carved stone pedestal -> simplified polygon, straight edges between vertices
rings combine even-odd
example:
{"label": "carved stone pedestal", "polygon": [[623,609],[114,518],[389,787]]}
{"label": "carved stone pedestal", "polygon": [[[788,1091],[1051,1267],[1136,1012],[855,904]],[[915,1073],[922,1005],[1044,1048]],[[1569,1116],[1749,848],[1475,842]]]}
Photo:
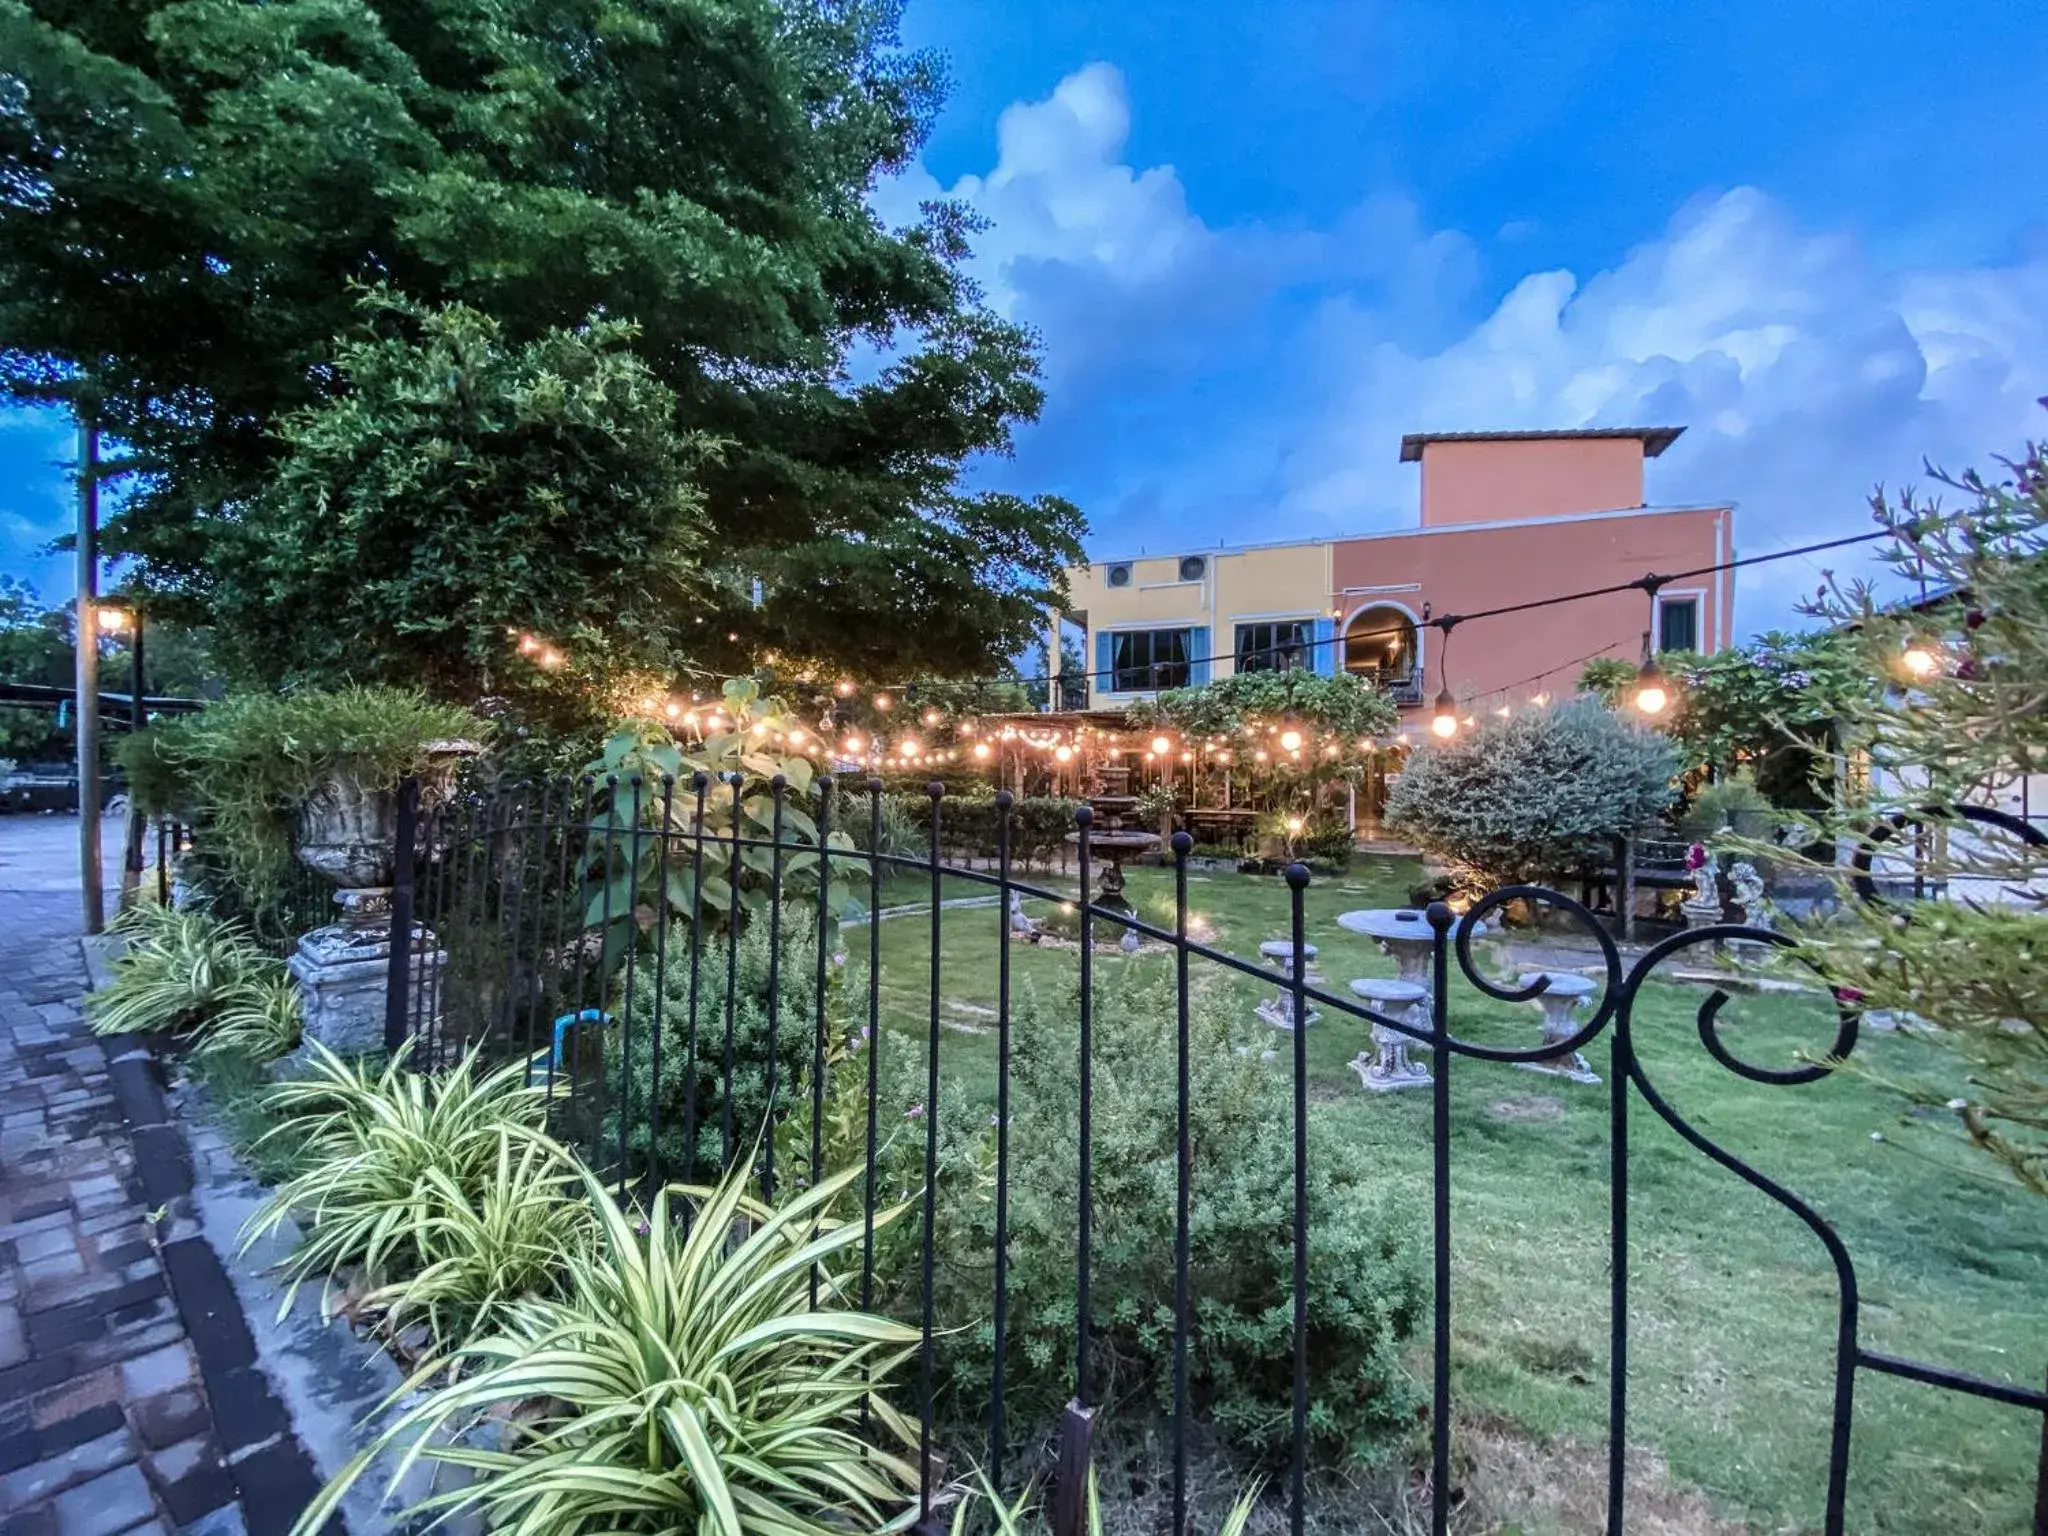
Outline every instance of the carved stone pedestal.
{"label": "carved stone pedestal", "polygon": [[[304,1014],[303,1036],[346,1058],[384,1049],[386,1009],[391,962],[389,888],[338,890],[335,899],[343,914],[340,920],[302,936],[286,967],[300,987]],[[439,971],[448,961],[428,930],[417,924],[413,930],[407,997],[422,999],[430,1011]],[[410,1018],[414,1030],[426,1021]]]}

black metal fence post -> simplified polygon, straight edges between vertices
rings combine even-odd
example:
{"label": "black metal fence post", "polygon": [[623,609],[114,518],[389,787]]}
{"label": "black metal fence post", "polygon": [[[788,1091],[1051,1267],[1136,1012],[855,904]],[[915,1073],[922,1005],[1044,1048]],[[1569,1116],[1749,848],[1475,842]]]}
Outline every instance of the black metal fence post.
{"label": "black metal fence post", "polygon": [[403,1047],[409,1034],[408,987],[412,963],[416,826],[419,807],[420,787],[417,778],[409,776],[399,786],[393,856],[394,881],[392,889],[384,1034],[385,1050],[395,1053]]}
{"label": "black metal fence post", "polygon": [[1451,1345],[1450,1067],[1452,1054],[1448,1026],[1448,934],[1455,918],[1444,903],[1436,902],[1427,907],[1426,917],[1433,931],[1430,1041],[1433,1052],[1433,1314],[1434,1370],[1432,1404],[1432,1536],[1447,1536],[1451,1503],[1450,1475]]}

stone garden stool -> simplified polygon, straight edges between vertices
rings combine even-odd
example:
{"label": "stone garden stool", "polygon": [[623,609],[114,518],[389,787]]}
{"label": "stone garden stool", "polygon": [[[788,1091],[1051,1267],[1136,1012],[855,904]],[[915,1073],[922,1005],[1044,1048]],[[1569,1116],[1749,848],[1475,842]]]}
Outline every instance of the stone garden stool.
{"label": "stone garden stool", "polygon": [[[1431,1085],[1433,1078],[1428,1070],[1410,1061],[1408,1054],[1413,1038],[1375,1021],[1370,1028],[1374,1047],[1371,1055],[1361,1052],[1351,1064],[1367,1091],[1384,1092]],[[1349,988],[1378,1014],[1423,1028],[1428,990],[1416,982],[1388,978],[1361,978],[1352,980]]]}
{"label": "stone garden stool", "polygon": [[[1280,972],[1281,990],[1277,996],[1259,1004],[1256,1011],[1259,1017],[1273,1028],[1290,1032],[1295,1028],[1292,984],[1295,950],[1290,940],[1271,940],[1259,945],[1261,957]],[[1305,943],[1302,947],[1304,981],[1314,985],[1322,980],[1316,971],[1317,946]],[[1310,1006],[1304,1023],[1312,1026],[1321,1016],[1319,1010]]]}
{"label": "stone garden stool", "polygon": [[[1542,1037],[1546,1046],[1569,1039],[1581,1026],[1574,1013],[1588,1004],[1597,987],[1592,979],[1572,972],[1534,971],[1518,975],[1517,986],[1525,989],[1536,984],[1539,979],[1547,980],[1547,988],[1532,1001],[1543,1012]],[[1515,1062],[1516,1066],[1588,1084],[1601,1082],[1580,1052],[1559,1050],[1539,1060]]]}

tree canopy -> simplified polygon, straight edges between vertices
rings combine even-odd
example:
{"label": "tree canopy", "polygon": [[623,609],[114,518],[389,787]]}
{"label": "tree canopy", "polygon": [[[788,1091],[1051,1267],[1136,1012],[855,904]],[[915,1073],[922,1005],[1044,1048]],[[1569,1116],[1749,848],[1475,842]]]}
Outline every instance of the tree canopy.
{"label": "tree canopy", "polygon": [[[152,584],[232,632],[269,604],[324,602],[328,570],[294,590],[282,561],[240,589],[265,490],[287,455],[302,514],[322,455],[346,460],[345,498],[382,476],[401,494],[400,456],[375,466],[332,445],[362,375],[362,292],[487,319],[506,357],[538,367],[588,326],[588,345],[631,355],[641,405],[666,391],[668,445],[636,415],[632,445],[652,455],[651,480],[622,471],[611,512],[495,528],[501,550],[533,538],[491,581],[508,603],[562,581],[551,562],[586,531],[595,545],[640,536],[622,525],[673,499],[673,466],[688,460],[702,582],[670,641],[710,668],[739,669],[770,653],[903,676],[985,671],[1029,641],[1043,599],[1078,553],[1079,513],[1064,501],[965,490],[968,461],[1001,452],[1042,404],[1032,338],[985,307],[960,268],[973,228],[961,209],[934,204],[915,228],[884,228],[866,195],[914,153],[942,96],[935,62],[895,46],[896,0],[523,0],[482,10],[450,0],[287,0],[255,7],[210,0],[0,0],[0,382],[18,398],[75,402],[129,446],[141,482],[109,529],[110,546],[143,556]],[[357,605],[329,658],[272,651],[273,624],[223,634],[269,680],[316,663],[328,675],[378,652],[408,616],[363,629]],[[443,473],[418,514],[416,564],[472,509]],[[413,461],[473,450],[478,415],[409,424]],[[382,343],[421,351],[382,360],[391,377],[437,365],[448,333],[423,323]],[[653,535],[644,560],[621,573],[630,587],[675,550]],[[548,446],[571,459],[605,427]],[[591,471],[574,464],[537,475],[543,488]]]}

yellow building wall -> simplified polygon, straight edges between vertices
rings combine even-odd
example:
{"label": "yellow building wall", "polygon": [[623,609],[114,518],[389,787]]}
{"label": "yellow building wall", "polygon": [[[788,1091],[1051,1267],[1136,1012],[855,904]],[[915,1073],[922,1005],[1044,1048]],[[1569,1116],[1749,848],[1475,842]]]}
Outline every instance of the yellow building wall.
{"label": "yellow building wall", "polygon": [[1223,555],[1215,564],[1217,587],[1213,614],[1212,677],[1230,676],[1234,668],[1236,627],[1238,623],[1326,617],[1331,565],[1330,544],[1320,541],[1237,551]]}
{"label": "yellow building wall", "polygon": [[[1230,675],[1234,663],[1235,627],[1240,622],[1324,616],[1331,587],[1331,545],[1321,541],[1247,550],[1182,552],[1130,561],[1132,576],[1127,586],[1108,586],[1109,561],[1069,569],[1067,612],[1085,618],[1088,633],[1084,653],[1095,666],[1097,634],[1118,629],[1189,626],[1210,630],[1211,679]],[[1182,553],[1199,554],[1208,562],[1205,577],[1194,582],[1179,579]],[[1117,703],[1097,681],[1090,689],[1091,703]]]}

